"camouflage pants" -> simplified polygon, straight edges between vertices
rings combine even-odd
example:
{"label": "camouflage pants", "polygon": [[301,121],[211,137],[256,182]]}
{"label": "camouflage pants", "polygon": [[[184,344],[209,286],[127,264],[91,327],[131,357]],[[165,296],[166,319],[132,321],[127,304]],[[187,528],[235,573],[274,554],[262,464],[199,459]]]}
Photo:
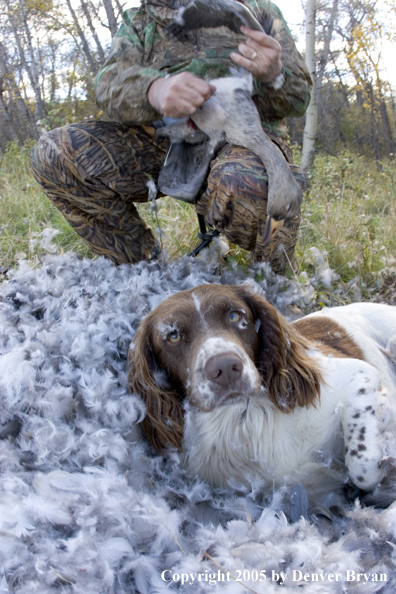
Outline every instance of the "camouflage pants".
{"label": "camouflage pants", "polygon": [[[206,190],[196,206],[197,212],[204,215],[207,222],[223,233],[228,240],[254,253],[255,262],[269,261],[274,272],[283,272],[288,265],[294,268],[294,252],[297,240],[297,234],[300,223],[300,215],[285,223],[279,230],[273,241],[268,245],[264,244],[263,238],[267,215],[266,211],[268,191],[268,175],[260,159],[253,153],[241,147],[226,145],[212,162]],[[292,164],[292,156],[286,144],[279,139],[279,146],[288,162],[294,177],[303,186],[305,182],[305,174],[301,168]]]}
{"label": "camouflage pants", "polygon": [[[168,139],[157,140],[151,127],[126,127],[114,122],[90,122],[73,124],[44,134],[32,151],[31,158],[33,173],[46,194],[93,251],[109,258],[117,264],[131,263],[150,258],[155,241],[152,231],[140,217],[133,202],[148,202],[147,181],[152,178],[156,181],[168,147]],[[299,217],[282,227],[271,246],[264,246],[262,240],[265,223],[268,180],[264,167],[255,155],[240,147],[226,146],[212,162],[206,190],[197,205],[197,212],[203,214],[208,222],[217,228],[231,241],[253,252],[257,261],[269,260],[276,271],[282,271],[293,258],[299,224]],[[302,169],[291,165],[293,173],[299,181],[303,180]],[[281,146],[287,159],[292,161],[285,147]]]}

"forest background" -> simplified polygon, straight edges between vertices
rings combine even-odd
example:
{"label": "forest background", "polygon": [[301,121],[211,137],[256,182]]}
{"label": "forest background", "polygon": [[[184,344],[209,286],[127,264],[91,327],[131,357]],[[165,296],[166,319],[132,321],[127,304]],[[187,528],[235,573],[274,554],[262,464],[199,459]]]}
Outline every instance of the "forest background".
{"label": "forest background", "polygon": [[[314,149],[304,163],[308,168],[309,186],[305,195],[297,256],[298,271],[288,272],[304,284],[319,270],[329,269],[317,287],[319,302],[330,303],[366,298],[393,299],[396,291],[396,159],[396,69],[391,62],[391,45],[396,39],[396,0],[307,0],[305,5],[279,0],[280,6],[303,55],[306,47],[305,34],[316,35],[311,69],[315,80],[316,100],[311,107],[318,110],[308,135],[315,137]],[[79,120],[107,118],[95,104],[93,78],[105,60],[111,39],[121,21],[123,9],[137,4],[136,0],[125,3],[118,0],[0,0],[0,273],[4,276],[21,259],[28,259],[34,266],[45,252],[71,250],[88,257],[94,257],[40,190],[29,171],[28,151],[43,131]],[[187,253],[196,245],[197,222],[192,206],[165,197],[159,201],[158,221],[149,204],[140,206],[141,213],[157,231],[159,223],[169,259]],[[288,121],[295,161],[300,162],[306,121],[305,117]],[[249,267],[249,253],[231,245],[227,265]]]}

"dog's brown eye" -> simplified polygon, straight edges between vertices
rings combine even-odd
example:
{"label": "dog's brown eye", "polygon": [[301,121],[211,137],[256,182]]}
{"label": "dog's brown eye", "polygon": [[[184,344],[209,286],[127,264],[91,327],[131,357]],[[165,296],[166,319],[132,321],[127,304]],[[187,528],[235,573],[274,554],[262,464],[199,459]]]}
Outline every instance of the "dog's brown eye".
{"label": "dog's brown eye", "polygon": [[178,330],[173,330],[168,336],[169,343],[170,342],[174,344],[177,343],[181,340],[181,336]]}
{"label": "dog's brown eye", "polygon": [[229,316],[229,321],[235,323],[240,321],[242,317],[238,312],[231,312]]}

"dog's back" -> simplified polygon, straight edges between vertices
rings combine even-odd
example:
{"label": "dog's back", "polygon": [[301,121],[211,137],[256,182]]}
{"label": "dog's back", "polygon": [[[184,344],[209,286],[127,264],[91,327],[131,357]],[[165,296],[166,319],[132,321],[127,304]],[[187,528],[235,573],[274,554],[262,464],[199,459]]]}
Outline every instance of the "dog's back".
{"label": "dog's back", "polygon": [[[342,327],[343,333],[341,343],[345,344],[345,336],[357,347],[355,355],[353,350],[346,353],[347,357],[362,358],[376,367],[380,372],[384,385],[396,406],[396,350],[393,346],[396,341],[396,307],[390,305],[366,303],[362,302],[333,308],[325,308],[320,311],[309,315],[295,323],[297,327],[310,321],[318,321],[324,330],[328,319]],[[325,344],[330,344],[334,339],[334,334],[324,333],[321,339]],[[359,350],[362,356],[358,356]]]}

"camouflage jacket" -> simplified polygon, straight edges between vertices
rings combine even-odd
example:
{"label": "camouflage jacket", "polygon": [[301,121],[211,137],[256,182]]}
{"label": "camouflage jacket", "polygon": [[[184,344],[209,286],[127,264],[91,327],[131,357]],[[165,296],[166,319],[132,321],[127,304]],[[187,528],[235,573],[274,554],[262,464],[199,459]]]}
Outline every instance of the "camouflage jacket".
{"label": "camouflage jacket", "polygon": [[[213,79],[230,75],[229,66],[236,66],[230,57],[231,52],[236,50],[239,42],[246,40],[246,36],[234,33],[225,27],[202,29],[188,33],[188,40],[181,42],[167,36],[164,29],[178,11],[167,6],[159,0],[142,0],[139,8],[133,8],[125,11],[122,24],[112,41],[110,55],[95,80],[98,104],[114,120],[126,125],[149,124],[162,117],[147,101],[147,92],[150,84],[158,78],[187,71],[202,78]],[[286,80],[281,89],[277,91],[255,79],[253,98],[262,119],[263,126],[281,136],[286,138],[286,129],[283,121],[285,117],[303,115],[309,103],[311,80],[305,64],[297,50],[290,32],[279,8],[267,0],[243,0],[256,16],[260,18],[260,13],[269,9],[274,19],[271,33],[282,45],[282,59]]]}

